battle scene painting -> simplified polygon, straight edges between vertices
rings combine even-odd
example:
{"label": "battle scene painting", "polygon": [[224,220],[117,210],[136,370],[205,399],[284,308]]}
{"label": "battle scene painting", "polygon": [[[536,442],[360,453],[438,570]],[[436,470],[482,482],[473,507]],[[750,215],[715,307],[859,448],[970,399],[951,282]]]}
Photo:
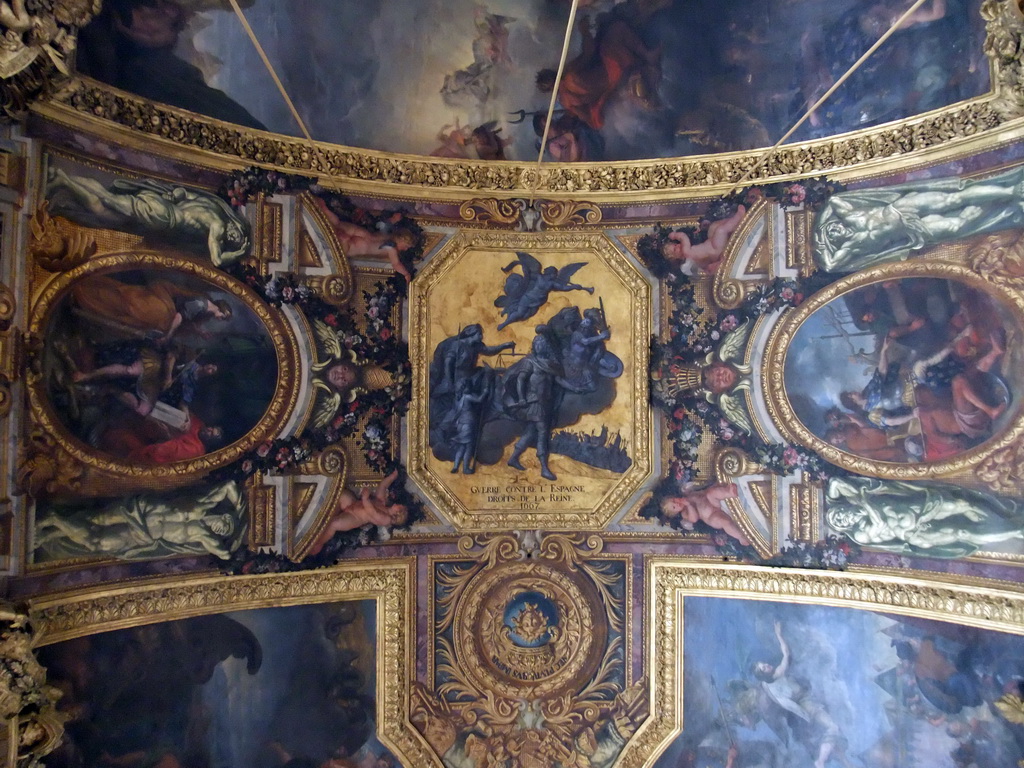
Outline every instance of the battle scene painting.
{"label": "battle scene painting", "polygon": [[397,763],[375,737],[376,695],[375,602],[351,601],[332,604],[261,609],[197,617],[92,635],[46,647],[39,655],[48,672],[48,682],[62,691],[59,708],[67,718],[65,742],[44,761],[47,768],[90,768],[108,766],[176,768],[226,766],[265,768],[341,765],[362,768],[391,768]]}
{"label": "battle scene painting", "polygon": [[121,463],[159,465],[195,460],[241,439],[259,423],[274,396],[277,385],[278,360],[269,332],[250,307],[227,290],[188,272],[160,267],[141,267],[89,273],[74,281],[56,302],[48,318],[43,357],[43,378],[46,396],[58,422],[78,441],[97,453]]}
{"label": "battle scene painting", "polygon": [[731,599],[686,597],[683,610],[684,730],[655,764],[661,768],[1001,768],[1017,765],[1024,755],[1024,729],[1015,713],[1024,695],[1024,640],[1017,636],[924,619],[839,608]]}
{"label": "battle scene painting", "polygon": [[[567,162],[665,157],[768,147],[791,127],[912,4],[891,0],[869,4],[840,0],[825,5],[807,0],[767,0],[754,4],[733,0],[589,0],[580,5],[544,153],[548,160]],[[569,14],[568,0],[432,0],[415,4],[326,0],[246,0],[239,3],[314,139],[377,150],[479,160],[523,160],[537,156]],[[111,0],[79,36],[78,72],[147,98],[248,127],[301,136],[300,130],[227,0]],[[792,138],[806,140],[872,126],[950,105],[989,91],[989,65],[982,51],[984,27],[979,0],[927,0]]]}
{"label": "battle scene painting", "polygon": [[816,437],[855,456],[879,462],[909,463],[945,461],[963,454],[1004,431],[1020,411],[1020,395],[1015,385],[1024,373],[1019,349],[1020,325],[1001,302],[978,288],[942,278],[910,277],[870,283],[851,290],[814,311],[798,328],[785,359],[786,394],[798,418]]}

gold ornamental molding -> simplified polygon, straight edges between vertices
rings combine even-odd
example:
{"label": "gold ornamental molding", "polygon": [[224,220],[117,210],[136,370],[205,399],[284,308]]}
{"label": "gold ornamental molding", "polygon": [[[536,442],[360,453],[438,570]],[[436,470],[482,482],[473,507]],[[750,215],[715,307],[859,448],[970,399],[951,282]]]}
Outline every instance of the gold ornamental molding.
{"label": "gold ornamental molding", "polygon": [[[993,87],[989,94],[903,120],[819,140],[784,145],[759,166],[756,177],[746,180],[765,152],[736,152],[684,158],[600,163],[569,163],[485,162],[378,152],[295,138],[236,126],[183,110],[156,104],[85,77],[76,78],[58,93],[34,105],[35,112],[56,122],[98,135],[110,141],[194,162],[200,154],[208,165],[232,171],[252,164],[319,176],[324,183],[357,193],[465,201],[489,197],[561,200],[583,197],[598,204],[606,201],[687,199],[721,195],[740,183],[776,181],[826,174],[840,180],[862,174],[866,167],[879,174],[914,164],[933,163],[973,153],[1019,137],[1024,107],[1024,17],[1014,0],[988,0],[981,9],[988,26],[985,52],[990,56]],[[512,210],[496,210],[483,215],[510,223]]]}
{"label": "gold ornamental molding", "polygon": [[524,199],[473,198],[460,204],[459,212],[462,219],[477,224],[485,224],[489,222],[505,226],[515,225],[519,231],[535,231],[540,228],[568,228],[599,224],[602,220],[603,213],[599,205],[592,202],[567,199],[530,202]]}
{"label": "gold ornamental molding", "polygon": [[428,766],[437,764],[429,747],[406,719],[414,653],[415,602],[413,594],[415,563],[411,558],[352,562],[322,571],[286,574],[272,574],[225,579],[220,575],[189,579],[178,577],[145,583],[95,589],[31,600],[29,610],[32,623],[38,633],[37,645],[47,645],[95,633],[228,611],[366,599],[377,601],[377,738],[397,756],[402,765]]}
{"label": "gold ornamental molding", "polygon": [[57,703],[62,694],[61,690],[47,684],[46,672],[36,659],[32,651],[36,638],[36,633],[29,620],[29,616],[19,607],[5,601],[0,601],[0,724],[0,759],[7,757],[3,765],[28,767],[41,765],[38,760],[51,752],[59,745],[64,732],[66,713],[57,710]]}
{"label": "gold ornamental molding", "polygon": [[670,558],[648,557],[645,569],[646,592],[645,623],[649,637],[645,659],[651,681],[650,696],[651,717],[638,730],[621,754],[616,768],[649,768],[683,729],[683,607],[687,597],[709,597],[766,600],[888,612],[1024,635],[1024,594],[979,585],[947,581],[936,575],[926,580],[890,574],[869,574],[727,565],[699,565]]}
{"label": "gold ornamental molding", "polygon": [[995,96],[991,105],[1001,117],[1009,118],[1018,117],[1024,114],[1024,12],[1018,0],[987,0],[981,6],[980,13],[986,24],[987,33],[983,49],[992,62],[994,90]]}
{"label": "gold ornamental molding", "polygon": [[[410,289],[410,354],[413,366],[412,401],[408,416],[408,469],[410,477],[437,508],[459,531],[506,531],[516,529],[599,529],[605,526],[650,474],[653,460],[653,423],[648,392],[649,346],[653,315],[650,283],[602,232],[572,230],[535,233],[462,229],[422,270]],[[601,289],[584,300],[592,306],[601,306],[614,337],[609,347],[624,358],[625,370],[617,379],[616,399],[601,413],[629,445],[631,465],[614,477],[568,471],[555,480],[544,480],[536,471],[510,470],[505,455],[493,465],[481,465],[470,474],[451,473],[451,461],[439,459],[433,451],[430,418],[431,361],[443,343],[471,323],[483,324],[483,337],[492,342],[518,339],[520,355],[531,349],[535,323],[572,304],[563,294],[552,294],[536,314],[499,335],[492,292],[504,277],[502,267],[520,251],[529,251],[546,265],[585,261],[594,270],[588,274]],[[579,422],[557,429],[576,429]]]}
{"label": "gold ornamental molding", "polygon": [[648,715],[647,679],[632,679],[632,639],[640,635],[633,623],[630,555],[604,553],[604,541],[594,534],[533,534],[465,537],[458,541],[459,554],[429,558],[428,683],[416,681],[412,697],[411,719],[446,764],[509,765],[547,768],[611,764],[619,750]]}

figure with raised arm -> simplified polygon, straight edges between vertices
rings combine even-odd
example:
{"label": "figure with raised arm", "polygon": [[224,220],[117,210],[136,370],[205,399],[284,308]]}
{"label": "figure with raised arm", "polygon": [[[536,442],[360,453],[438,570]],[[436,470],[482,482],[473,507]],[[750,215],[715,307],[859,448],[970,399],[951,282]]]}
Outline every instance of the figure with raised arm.
{"label": "figure with raised arm", "polygon": [[[98,180],[82,176],[72,176],[60,168],[50,167],[45,195],[53,202],[63,192],[67,193],[77,205],[96,220],[80,222],[95,226],[123,225],[137,228],[145,232],[175,238],[198,239],[205,241],[209,258],[215,267],[226,266],[246,254],[251,245],[249,223],[227,203],[214,195],[151,179],[134,181],[120,179],[105,185]],[[81,220],[74,209],[68,210],[59,205],[52,205],[54,212]]]}
{"label": "figure with raised arm", "polygon": [[890,187],[842,192],[832,196],[817,218],[815,237],[815,257],[820,267],[827,272],[854,272],[872,266],[906,259],[916,251],[943,242],[1020,226],[1024,221],[1024,168],[1015,168],[992,177],[978,180],[952,179],[930,180]]}
{"label": "figure with raised arm", "polygon": [[804,736],[801,740],[809,746],[814,760],[814,768],[825,768],[837,744],[842,739],[839,727],[822,701],[813,696],[809,684],[797,680],[790,670],[793,662],[791,648],[783,635],[781,623],[775,620],[773,629],[783,658],[778,664],[761,661],[754,664],[752,672],[771,701],[795,719],[796,731]]}
{"label": "figure with raised arm", "polygon": [[404,505],[396,503],[388,504],[389,489],[399,475],[396,470],[380,481],[372,491],[369,487],[364,487],[358,496],[348,489],[344,490],[339,499],[338,507],[312,545],[307,555],[312,556],[319,554],[325,545],[338,533],[352,530],[367,525],[386,526],[403,525],[408,517],[408,510]]}
{"label": "figure with raised arm", "polygon": [[826,520],[831,528],[862,545],[905,554],[925,554],[935,557],[953,558],[967,556],[980,549],[1024,539],[1024,517],[1018,503],[975,490],[944,485],[881,480],[870,478],[850,477],[830,479],[826,496],[827,503]]}

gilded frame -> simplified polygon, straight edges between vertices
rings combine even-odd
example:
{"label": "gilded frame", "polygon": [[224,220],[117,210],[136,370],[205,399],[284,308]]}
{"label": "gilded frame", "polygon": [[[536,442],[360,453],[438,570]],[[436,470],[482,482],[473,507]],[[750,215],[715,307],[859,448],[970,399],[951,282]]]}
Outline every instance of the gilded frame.
{"label": "gilded frame", "polygon": [[1002,433],[951,459],[934,462],[905,464],[867,459],[836,448],[812,433],[799,420],[786,393],[785,376],[785,362],[787,353],[798,329],[813,313],[831,301],[857,288],[886,280],[913,277],[942,278],[962,283],[986,292],[1012,313],[1016,321],[1024,328],[1024,295],[962,265],[925,259],[878,266],[837,281],[817,293],[782,318],[772,330],[767,342],[760,384],[771,420],[787,441],[798,443],[816,452],[828,461],[852,472],[883,478],[905,480],[932,479],[962,471],[976,465],[994,453],[1018,442],[1024,434],[1024,411],[1020,412]]}
{"label": "gilded frame", "polygon": [[992,583],[979,580],[957,582],[937,575],[928,579],[905,577],[905,572],[855,573],[715,564],[698,564],[668,557],[648,556],[645,560],[646,587],[644,625],[646,644],[645,662],[651,671],[650,704],[651,717],[643,724],[621,753],[615,768],[649,768],[683,730],[683,674],[684,606],[686,597],[694,596],[786,601],[794,603],[881,611],[1024,635],[1024,593],[995,588]]}
{"label": "gilded frame", "polygon": [[[28,334],[41,339],[51,310],[75,281],[87,275],[136,268],[159,268],[173,270],[207,281],[240,300],[264,325],[273,343],[280,370],[301,371],[299,346],[286,321],[240,282],[213,268],[183,257],[174,257],[151,251],[140,250],[104,255],[90,260],[53,278],[34,297],[28,324]],[[38,375],[30,374],[27,380],[27,390],[32,418],[42,428],[54,437],[61,449],[83,464],[108,472],[131,477],[150,477],[158,480],[185,477],[207,472],[235,461],[259,444],[275,435],[283,426],[297,401],[299,386],[298,378],[279,376],[274,394],[263,417],[241,440],[197,459],[166,465],[152,466],[126,463],[104,457],[86,448],[67,433],[50,406]]]}
{"label": "gilded frame", "polygon": [[[408,416],[408,470],[410,477],[459,531],[495,531],[517,529],[599,529],[605,527],[652,471],[654,422],[649,400],[649,339],[653,330],[652,287],[646,278],[604,234],[591,232],[547,232],[542,234],[461,229],[418,275],[410,289],[410,355],[413,362],[412,401]],[[633,369],[628,372],[634,397],[630,412],[634,430],[632,465],[606,494],[596,507],[588,511],[537,510],[533,511],[468,509],[428,466],[430,453],[428,416],[430,348],[428,339],[429,293],[433,286],[443,281],[457,259],[474,249],[518,251],[523,250],[597,253],[631,293],[637,311],[629,331],[631,342],[635,344]]]}
{"label": "gilded frame", "polygon": [[316,572],[242,576],[226,579],[219,575],[187,578],[171,577],[140,584],[109,586],[37,598],[29,602],[29,614],[37,632],[37,647],[96,633],[228,611],[368,599],[377,603],[376,645],[377,687],[377,738],[397,756],[403,765],[440,765],[429,747],[408,720],[409,692],[415,669],[415,561],[411,558],[354,561]]}

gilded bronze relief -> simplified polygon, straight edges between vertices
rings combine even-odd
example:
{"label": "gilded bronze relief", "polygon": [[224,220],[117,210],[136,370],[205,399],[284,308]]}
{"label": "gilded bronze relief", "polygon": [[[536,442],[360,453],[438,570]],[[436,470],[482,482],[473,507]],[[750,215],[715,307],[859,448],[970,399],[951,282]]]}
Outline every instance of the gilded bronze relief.
{"label": "gilded bronze relief", "polygon": [[650,424],[646,401],[646,340],[650,325],[650,285],[634,265],[601,236],[569,234],[524,235],[462,233],[426,266],[412,288],[414,359],[424,361],[414,378],[414,399],[418,405],[411,414],[411,473],[441,510],[459,527],[602,525],[649,472]]}
{"label": "gilded bronze relief", "polygon": [[411,718],[444,764],[484,765],[488,760],[550,768],[575,764],[610,765],[650,712],[645,680],[633,681],[631,583],[627,559],[603,554],[600,538],[552,534],[540,540],[536,549],[526,549],[510,536],[460,540],[460,556],[432,559],[431,588],[433,611],[429,645],[431,681],[414,685]]}

